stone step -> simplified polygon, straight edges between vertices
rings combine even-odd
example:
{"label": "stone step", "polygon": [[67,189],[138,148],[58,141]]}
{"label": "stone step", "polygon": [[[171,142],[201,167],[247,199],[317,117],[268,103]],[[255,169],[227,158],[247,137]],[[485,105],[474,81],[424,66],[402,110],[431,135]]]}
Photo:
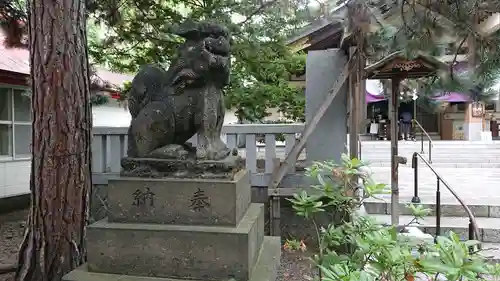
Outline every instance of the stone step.
{"label": "stone step", "polygon": [[[453,148],[454,149],[433,149],[432,154],[437,156],[440,155],[450,156],[450,155],[459,157],[462,156],[478,155],[485,156],[491,156],[500,157],[500,150],[479,150],[469,149],[465,150]],[[361,151],[368,155],[384,155],[391,152],[390,148],[379,148],[381,149],[375,148],[368,148]],[[408,154],[411,155],[415,152],[422,154],[428,154],[429,153],[428,149],[424,149],[424,152],[422,153],[420,149],[398,149],[398,153]]]}
{"label": "stone step", "polygon": [[[452,156],[446,157],[435,157],[433,154],[432,159],[432,163],[469,163],[473,164],[492,163],[500,163],[500,159],[496,158],[488,158],[478,157],[472,156],[469,158],[458,157],[456,158]],[[375,156],[369,157],[371,156],[362,155],[361,160],[372,163],[377,162],[390,162],[390,156],[381,156],[377,157]],[[398,154],[400,156],[407,158],[407,163],[412,160],[410,156]],[[424,160],[428,158],[428,156],[424,156]]]}
{"label": "stone step", "polygon": [[[458,150],[451,150],[448,152],[444,152],[436,153],[436,151],[432,151],[432,158],[451,158],[474,159],[491,159],[500,160],[500,153],[483,153],[479,152],[475,153],[474,151],[466,152],[463,153]],[[362,157],[377,158],[386,158],[390,156],[391,152],[390,150],[378,151],[366,151],[362,150],[361,153]],[[411,158],[415,152],[420,154],[426,158],[429,154],[427,150],[423,153],[419,151],[398,151],[398,155],[406,157]]]}
{"label": "stone step", "polygon": [[[467,141],[463,142],[459,141],[453,141],[433,140],[431,143],[436,146],[476,146],[478,147],[482,146],[484,147],[488,146],[492,147],[496,147],[500,146],[500,141],[487,142],[475,141]],[[370,140],[361,140],[361,145],[389,145],[392,141]],[[422,143],[421,139],[417,137],[417,140],[399,140],[397,144],[404,145],[421,145]],[[424,139],[423,143],[427,144],[429,143],[428,139]],[[347,140],[348,144],[350,140]]]}
{"label": "stone step", "polygon": [[[471,149],[449,148],[440,148],[438,149],[432,149],[432,154],[437,155],[453,155],[457,156],[464,155],[473,155],[475,154],[487,156],[500,156],[500,150],[491,150]],[[391,151],[390,148],[362,148],[362,152],[364,152],[367,154],[383,154]],[[401,149],[397,148],[399,153],[412,154],[415,152],[422,154],[428,154],[429,150],[426,148],[423,153],[422,153],[420,148],[416,149],[415,148],[411,149]]]}
{"label": "stone step", "polygon": [[[432,150],[433,154],[450,154],[461,155],[462,153],[469,154],[476,152],[482,155],[500,155],[500,150],[494,149],[474,149],[452,148],[433,148]],[[362,151],[365,151],[367,153],[383,153],[391,150],[388,146],[383,148],[362,148]],[[405,148],[401,149],[398,147],[398,152],[411,153],[416,152],[421,153],[422,150],[419,148]],[[428,153],[428,148],[424,148],[424,153]]]}
{"label": "stone step", "polygon": [[[88,270],[92,272],[144,276],[150,276],[185,279],[223,279],[229,276],[239,280],[247,280],[251,279],[252,270],[258,258],[264,235],[264,205],[252,203],[240,222],[236,227],[218,226],[204,226],[182,225],[110,223],[105,219],[87,227]],[[271,250],[274,255],[276,250]]]}
{"label": "stone step", "polygon": [[[488,142],[473,141],[467,142],[453,141],[449,142],[440,140],[430,142],[435,146],[451,146],[474,147],[500,147],[500,141]],[[361,145],[372,145],[377,146],[386,145],[390,145],[391,141],[369,140],[361,140]],[[415,145],[421,145],[422,143],[419,137],[416,141],[410,140],[405,141],[399,140],[397,144],[405,146],[404,145],[408,146]],[[429,141],[424,139],[423,143],[428,145]],[[349,143],[349,140],[346,141]]]}
{"label": "stone step", "polygon": [[236,226],[246,211],[251,201],[251,188],[248,173],[245,169],[236,174],[234,180],[216,179],[200,179],[162,178],[158,179],[125,177],[111,178],[108,182],[108,222],[133,223],[189,224],[194,225],[219,225]]}
{"label": "stone step", "polygon": [[[280,264],[281,246],[279,237],[264,237],[261,249],[256,263],[252,271],[251,278],[249,279],[245,279],[245,281],[275,281],[277,277],[277,272]],[[90,272],[88,270],[87,263],[69,273],[62,278],[63,281],[181,281],[186,279],[158,278],[160,277],[132,276],[113,274],[109,274]],[[230,280],[231,275],[221,279],[221,281],[225,281]],[[210,280],[214,280],[211,277]]]}
{"label": "stone step", "polygon": [[[488,141],[464,141],[456,140],[452,141],[446,140],[434,140],[431,142],[435,145],[466,146],[500,146],[500,140]],[[392,141],[385,140],[362,140],[361,143],[366,144],[375,144],[373,145],[390,144]],[[422,143],[419,136],[416,141],[410,140],[404,141],[399,139],[399,143],[408,145],[413,144]],[[428,143],[428,139],[424,138],[424,143]],[[349,139],[346,140],[349,142]]]}
{"label": "stone step", "polygon": [[[480,147],[458,146],[432,146],[431,148],[433,152],[438,151],[454,151],[458,150],[461,152],[472,152],[474,151],[489,152],[498,154],[500,151],[500,147]],[[362,145],[361,148],[364,151],[386,151],[390,150],[391,145],[375,146],[368,146]],[[409,146],[402,146],[398,145],[398,150],[405,151],[422,152],[421,145]],[[429,146],[424,144],[424,152],[429,150]]]}
{"label": "stone step", "polygon": [[[500,141],[492,142],[452,142],[436,141],[432,141],[432,146],[437,147],[470,147],[499,148],[500,146]],[[361,141],[361,145],[364,146],[382,147],[391,145],[391,141]],[[417,141],[398,141],[398,146],[414,146],[414,147],[423,145],[419,138]],[[424,139],[424,147],[430,143]],[[349,143],[349,141],[346,142]]]}
{"label": "stone step", "polygon": [[[479,236],[477,240],[484,242],[496,243],[500,243],[500,218],[491,218],[477,217],[476,220],[479,230]],[[465,217],[441,217],[441,235],[444,235],[450,231],[454,231],[458,235],[464,240],[468,240],[468,230],[469,220]],[[423,232],[431,234],[435,237],[436,231],[436,218],[429,216],[419,221],[419,225],[413,225],[420,228]],[[391,224],[391,219],[390,215],[369,215],[377,221],[384,224]],[[400,226],[405,226],[413,220],[413,216],[403,216],[399,216]]]}
{"label": "stone step", "polygon": [[[500,243],[486,243],[482,242],[481,245],[481,249],[480,253],[488,262],[493,263],[497,263],[500,259]],[[405,231],[399,235],[401,235],[409,237],[415,241],[427,242],[432,243],[434,242],[434,235],[422,232],[420,228],[412,226],[413,227],[407,227]],[[422,281],[427,280],[428,279],[422,279]],[[418,252],[414,254],[418,254]]]}
{"label": "stone step", "polygon": [[[459,156],[463,155],[467,156],[471,155],[492,156],[500,156],[500,150],[488,150],[472,149],[450,148],[441,148],[437,149],[432,149],[432,155],[450,155]],[[391,149],[389,148],[362,148],[361,150],[362,154],[373,154],[377,155],[381,154],[390,153]],[[410,155],[416,152],[420,154],[427,154],[429,153],[429,150],[426,148],[423,153],[420,148],[410,149],[402,149],[398,148],[398,153],[408,154]]]}
{"label": "stone step", "polygon": [[[481,217],[500,218],[500,205],[493,205],[473,204],[471,205],[467,205],[475,217]],[[367,213],[372,214],[391,215],[391,203],[372,200],[371,199],[364,202],[364,206]],[[441,204],[440,212],[442,217],[466,217],[467,214],[462,205],[447,203],[445,204]],[[419,204],[415,204],[432,211],[428,214],[431,216],[435,216],[436,212],[436,203],[425,203],[423,202]],[[408,203],[401,202],[399,205],[399,212],[403,215],[412,215],[411,210],[407,207]]]}
{"label": "stone step", "polygon": [[[438,163],[434,163],[433,161],[432,166],[435,168],[500,168],[500,163]],[[390,167],[390,161],[369,161],[370,166],[373,167]],[[400,167],[407,167],[411,168],[411,163],[407,163],[406,165],[400,165]]]}
{"label": "stone step", "polygon": [[[455,158],[451,156],[447,158],[443,157],[436,157],[432,156],[431,160],[433,160],[431,164],[436,163],[457,163],[455,164],[464,163],[476,164],[489,163],[500,163],[500,159],[488,158],[472,158],[473,156],[470,158]],[[372,163],[377,162],[389,162],[390,158],[388,157],[372,157],[363,155],[361,158],[363,161]],[[399,156],[406,158],[408,165],[410,161],[411,163],[412,158],[411,156],[403,155],[399,154]],[[429,156],[424,155],[423,158],[428,161]],[[419,163],[424,163],[419,157]]]}
{"label": "stone step", "polygon": [[495,263],[499,263],[500,261],[500,243],[482,243],[481,254],[489,261]]}
{"label": "stone step", "polygon": [[[459,197],[468,205],[496,205],[500,206],[500,194],[498,191],[498,183],[500,180],[500,169],[494,168],[461,168],[435,167],[435,169],[444,179]],[[429,168],[420,168],[418,176],[418,194],[422,202],[431,203],[436,201],[437,178]],[[410,167],[403,166],[399,168],[399,202],[410,203],[414,193],[414,170]],[[391,174],[390,167],[381,167],[371,166],[372,176],[374,182],[388,184],[387,189],[390,190]],[[457,198],[441,183],[441,200],[442,204],[458,204]],[[390,203],[391,198],[391,194],[382,194],[376,197]]]}
{"label": "stone step", "polygon": [[[442,164],[446,167],[455,167],[457,168],[464,167],[462,168],[475,167],[479,168],[484,167],[496,167],[500,162],[500,160],[489,160],[487,159],[481,162],[479,161],[473,161],[469,162],[460,159],[456,161],[451,160],[447,160],[435,159],[433,157],[431,163],[432,167],[439,167],[434,165]],[[362,161],[370,166],[374,166],[378,163],[386,163],[390,164],[390,159],[378,159],[362,157]],[[407,167],[412,168],[411,158],[406,158],[406,164],[401,164],[399,165]],[[419,160],[419,167],[423,167],[424,163],[422,160]],[[425,159],[429,162],[428,158],[423,158]]]}

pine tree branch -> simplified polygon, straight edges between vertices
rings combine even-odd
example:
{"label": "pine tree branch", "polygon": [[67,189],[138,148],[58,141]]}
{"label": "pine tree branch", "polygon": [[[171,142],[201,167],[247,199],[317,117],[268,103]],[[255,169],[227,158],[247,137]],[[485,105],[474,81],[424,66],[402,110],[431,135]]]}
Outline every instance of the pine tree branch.
{"label": "pine tree branch", "polygon": [[468,38],[468,36],[467,36],[463,38],[458,47],[456,51],[453,59],[450,65],[450,73],[451,79],[454,79],[454,72],[453,68],[456,62],[457,62],[457,58],[459,54],[460,50],[467,40]]}
{"label": "pine tree branch", "polygon": [[240,26],[245,24],[251,20],[252,20],[253,17],[261,13],[267,8],[277,3],[279,1],[277,0],[270,0],[272,1],[261,3],[261,4],[258,8],[251,13],[249,14],[251,15],[246,16],[245,20],[242,21],[236,24]]}
{"label": "pine tree branch", "polygon": [[479,34],[479,33],[475,31],[471,24],[469,19],[463,19],[457,20],[453,18],[443,10],[443,6],[445,6],[446,5],[437,6],[439,5],[434,5],[427,3],[423,3],[425,2],[423,1],[428,2],[428,0],[415,0],[414,3],[436,14],[445,19],[453,25],[456,26],[463,26],[465,22],[465,29],[466,27],[468,33],[472,35],[476,38],[480,38],[484,37]]}

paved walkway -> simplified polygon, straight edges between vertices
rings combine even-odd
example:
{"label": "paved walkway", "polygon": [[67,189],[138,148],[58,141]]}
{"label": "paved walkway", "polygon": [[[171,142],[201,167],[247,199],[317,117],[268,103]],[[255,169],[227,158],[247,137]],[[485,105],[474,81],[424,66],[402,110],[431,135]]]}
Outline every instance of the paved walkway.
{"label": "paved walkway", "polygon": [[[467,204],[481,204],[500,205],[500,169],[496,168],[435,168],[444,179]],[[419,170],[419,195],[423,203],[434,203],[437,181],[436,177],[428,167],[421,167]],[[400,197],[402,202],[410,202],[413,195],[414,185],[414,177],[412,168],[404,167],[399,167],[399,181]],[[390,167],[372,167],[373,178],[376,182],[390,184]],[[444,203],[458,203],[451,193],[441,183],[441,201]],[[384,195],[381,197],[389,199],[391,195]]]}
{"label": "paved walkway", "polygon": [[[464,201],[467,204],[477,204],[500,205],[500,168],[467,168],[445,167],[435,167],[436,170]],[[421,165],[419,167],[419,195],[423,203],[435,203],[435,196],[437,181],[436,177],[428,167]],[[413,196],[414,184],[413,168],[406,166],[400,166],[399,171],[400,202],[409,202]],[[390,167],[376,167],[370,167],[373,172],[373,178],[378,182],[390,185]],[[441,202],[449,204],[459,204],[453,196],[442,183],[441,185]],[[278,147],[276,150],[278,157],[284,159],[285,147]],[[258,149],[258,158],[265,158],[265,149],[262,147]],[[389,201],[390,194],[381,196]],[[245,155],[245,149],[240,149],[240,155]],[[299,158],[304,160],[305,156],[303,152]]]}

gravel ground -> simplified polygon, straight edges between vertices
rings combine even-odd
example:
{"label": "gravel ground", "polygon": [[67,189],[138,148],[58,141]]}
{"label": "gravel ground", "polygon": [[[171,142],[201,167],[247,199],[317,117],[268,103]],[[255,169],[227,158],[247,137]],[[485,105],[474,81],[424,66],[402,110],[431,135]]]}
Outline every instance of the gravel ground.
{"label": "gravel ground", "polygon": [[[0,265],[14,264],[17,259],[17,253],[24,234],[25,219],[27,215],[27,211],[12,212],[14,213],[4,214],[0,215]],[[13,274],[2,274],[0,277],[0,281],[13,281]]]}
{"label": "gravel ground", "polygon": [[313,267],[311,262],[310,262],[309,258],[313,253],[307,251],[305,252],[301,252],[291,253],[286,251],[282,251],[281,266],[279,270],[278,275],[277,281],[307,281],[312,280],[318,271],[317,269]]}
{"label": "gravel ground", "polygon": [[[12,264],[16,262],[18,249],[23,237],[25,223],[26,211],[21,211],[12,213],[0,215],[0,266],[3,264]],[[318,272],[312,266],[308,258],[313,253],[307,252],[299,252],[291,253],[286,251],[282,251],[281,266],[279,270],[279,275],[277,281],[306,281],[313,280],[314,272]],[[13,281],[13,274],[2,274],[0,277],[0,281]]]}

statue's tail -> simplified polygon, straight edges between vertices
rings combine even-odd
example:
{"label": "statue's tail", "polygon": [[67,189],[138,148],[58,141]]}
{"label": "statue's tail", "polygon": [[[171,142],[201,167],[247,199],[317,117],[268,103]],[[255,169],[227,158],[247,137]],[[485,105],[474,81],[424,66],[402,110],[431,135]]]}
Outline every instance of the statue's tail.
{"label": "statue's tail", "polygon": [[144,87],[140,87],[140,85],[137,85],[133,83],[133,84],[129,92],[128,99],[128,107],[132,118],[136,118],[141,110],[142,110],[145,104],[144,102],[146,98],[146,88]]}
{"label": "statue's tail", "polygon": [[163,94],[166,77],[166,71],[155,65],[146,65],[141,68],[132,81],[131,88],[128,95],[128,104],[130,113],[133,118],[137,117],[140,111],[157,96]]}

